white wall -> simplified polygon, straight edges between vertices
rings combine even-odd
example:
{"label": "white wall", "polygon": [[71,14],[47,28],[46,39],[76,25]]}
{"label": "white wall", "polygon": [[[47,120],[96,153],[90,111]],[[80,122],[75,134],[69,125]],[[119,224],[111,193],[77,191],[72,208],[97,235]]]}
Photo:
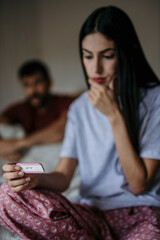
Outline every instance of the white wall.
{"label": "white wall", "polygon": [[19,65],[23,62],[32,58],[39,58],[47,63],[50,69],[55,82],[54,87],[54,92],[65,92],[69,93],[86,87],[79,59],[78,44],[78,36],[81,25],[89,14],[97,7],[109,5],[114,5],[123,9],[131,18],[135,26],[147,58],[156,73],[160,78],[160,70],[159,66],[160,60],[160,0],[101,0],[60,0],[0,0],[0,110],[10,103],[23,97],[23,93],[17,79],[16,72]]}

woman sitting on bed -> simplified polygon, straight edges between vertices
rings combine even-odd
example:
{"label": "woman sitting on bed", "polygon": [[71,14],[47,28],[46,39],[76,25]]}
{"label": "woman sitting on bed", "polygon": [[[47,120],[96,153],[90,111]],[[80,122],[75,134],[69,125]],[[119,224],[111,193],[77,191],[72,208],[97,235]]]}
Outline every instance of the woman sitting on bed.
{"label": "woman sitting on bed", "polygon": [[[123,240],[130,239],[160,239],[160,186],[159,182],[160,166],[160,84],[145,58],[132,23],[126,14],[118,8],[110,6],[97,9],[89,16],[83,25],[80,34],[80,54],[85,75],[89,90],[80,96],[70,107],[64,140],[59,163],[54,172],[50,174],[33,174],[27,175],[21,171],[19,166],[12,164],[3,165],[4,177],[8,182],[1,187],[0,204],[0,221],[2,225],[17,234],[24,239],[69,239],[104,240],[119,239]],[[77,165],[79,166],[82,181],[80,190],[81,196],[80,203],[71,203],[59,193],[67,189],[70,183]]]}

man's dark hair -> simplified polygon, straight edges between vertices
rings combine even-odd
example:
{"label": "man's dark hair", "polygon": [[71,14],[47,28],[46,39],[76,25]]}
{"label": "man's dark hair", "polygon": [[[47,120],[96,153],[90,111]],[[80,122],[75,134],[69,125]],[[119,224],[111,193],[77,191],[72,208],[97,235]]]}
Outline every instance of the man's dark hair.
{"label": "man's dark hair", "polygon": [[21,78],[31,76],[37,73],[41,73],[43,76],[45,81],[49,82],[50,80],[50,76],[49,71],[47,67],[44,63],[39,60],[31,60],[29,61],[28,61],[21,65],[18,71],[18,76],[21,80]]}

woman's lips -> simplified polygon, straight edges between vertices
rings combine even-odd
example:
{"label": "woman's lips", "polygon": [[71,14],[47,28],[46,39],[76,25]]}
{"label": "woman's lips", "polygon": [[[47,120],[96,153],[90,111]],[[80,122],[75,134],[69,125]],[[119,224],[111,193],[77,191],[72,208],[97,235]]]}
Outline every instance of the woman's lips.
{"label": "woman's lips", "polygon": [[93,78],[93,82],[94,81],[98,83],[104,83],[102,82],[106,79],[104,78]]}

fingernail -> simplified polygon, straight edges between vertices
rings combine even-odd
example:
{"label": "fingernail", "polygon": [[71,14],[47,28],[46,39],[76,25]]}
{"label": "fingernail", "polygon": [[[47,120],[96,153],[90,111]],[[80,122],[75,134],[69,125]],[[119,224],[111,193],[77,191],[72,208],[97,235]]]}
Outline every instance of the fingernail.
{"label": "fingernail", "polygon": [[25,173],[21,171],[17,173],[19,174],[17,175],[23,176],[24,174]]}
{"label": "fingernail", "polygon": [[28,182],[30,181],[30,177],[28,177],[24,180]]}
{"label": "fingernail", "polygon": [[16,171],[17,170],[20,170],[22,168],[19,166],[15,166]]}

